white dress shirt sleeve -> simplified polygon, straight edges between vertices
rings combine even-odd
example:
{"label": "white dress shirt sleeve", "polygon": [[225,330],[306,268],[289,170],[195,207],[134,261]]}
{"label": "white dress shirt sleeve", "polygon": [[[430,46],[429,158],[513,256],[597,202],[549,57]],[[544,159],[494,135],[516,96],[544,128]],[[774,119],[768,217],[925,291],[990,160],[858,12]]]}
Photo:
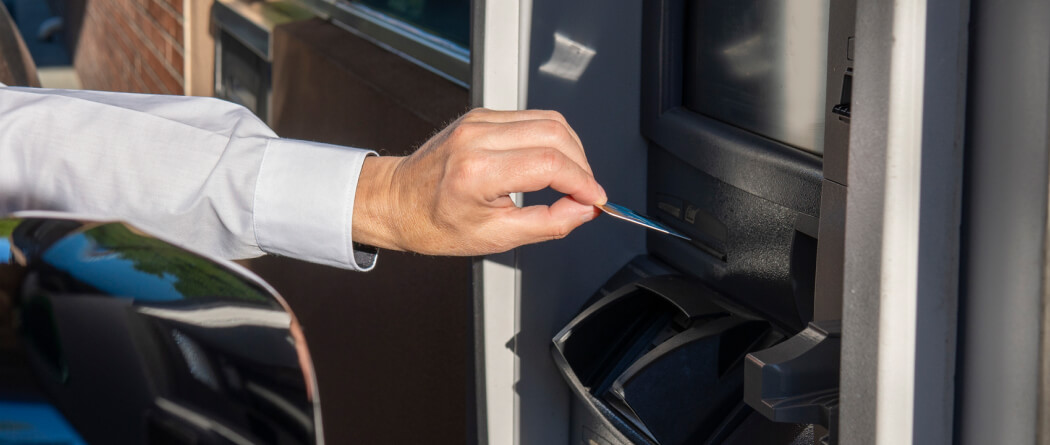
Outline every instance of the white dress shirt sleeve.
{"label": "white dress shirt sleeve", "polygon": [[0,83],[0,215],[22,210],[56,210],[124,220],[198,251],[226,258],[246,258],[272,253],[348,269],[369,270],[374,266],[375,250],[354,247],[351,232],[356,186],[364,159],[375,152],[305,141],[282,139],[245,108],[213,98],[4,87]]}

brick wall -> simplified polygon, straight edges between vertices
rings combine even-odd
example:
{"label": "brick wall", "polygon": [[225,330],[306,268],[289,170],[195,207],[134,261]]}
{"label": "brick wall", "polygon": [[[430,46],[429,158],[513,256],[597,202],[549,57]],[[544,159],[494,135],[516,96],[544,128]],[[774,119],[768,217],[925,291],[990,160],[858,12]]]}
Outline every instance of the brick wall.
{"label": "brick wall", "polygon": [[85,89],[153,93],[184,94],[184,72],[183,0],[66,0],[65,16],[75,67]]}

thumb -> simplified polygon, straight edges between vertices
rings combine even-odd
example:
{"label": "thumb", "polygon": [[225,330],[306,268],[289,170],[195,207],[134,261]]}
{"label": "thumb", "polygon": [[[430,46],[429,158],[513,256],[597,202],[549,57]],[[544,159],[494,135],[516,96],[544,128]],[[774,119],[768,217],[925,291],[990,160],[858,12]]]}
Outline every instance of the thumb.
{"label": "thumb", "polygon": [[506,232],[515,234],[516,244],[522,245],[555,239],[563,238],[577,227],[595,218],[599,210],[592,205],[582,204],[578,202],[570,196],[565,196],[549,206],[539,205],[515,209],[505,214],[501,225]]}

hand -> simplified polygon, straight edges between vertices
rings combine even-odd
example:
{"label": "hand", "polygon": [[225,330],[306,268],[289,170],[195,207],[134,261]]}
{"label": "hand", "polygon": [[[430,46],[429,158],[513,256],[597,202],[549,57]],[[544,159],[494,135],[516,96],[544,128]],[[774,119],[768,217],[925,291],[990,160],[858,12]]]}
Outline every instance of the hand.
{"label": "hand", "polygon": [[[481,255],[505,251],[521,245],[562,238],[580,225],[593,219],[599,212],[593,205],[606,203],[606,194],[594,178],[579,138],[559,113],[551,111],[497,111],[475,108],[433,137],[409,157],[370,157],[364,163],[355,198],[352,233],[354,241],[383,248],[437,255]],[[549,187],[567,195],[549,206],[539,205],[518,208],[509,197],[510,193],[542,190]]]}

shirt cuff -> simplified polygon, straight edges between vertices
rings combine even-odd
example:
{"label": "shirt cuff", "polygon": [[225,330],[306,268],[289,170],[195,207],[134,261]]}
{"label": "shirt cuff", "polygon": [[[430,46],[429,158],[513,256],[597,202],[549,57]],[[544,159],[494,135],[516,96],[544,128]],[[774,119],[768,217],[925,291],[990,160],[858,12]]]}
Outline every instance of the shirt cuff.
{"label": "shirt cuff", "polygon": [[255,235],[260,249],[266,252],[346,269],[368,271],[374,267],[377,254],[376,249],[365,246],[355,246],[351,237],[354,202],[357,186],[364,159],[376,152],[320,143],[287,139],[270,139],[262,160],[254,194],[253,219]]}

